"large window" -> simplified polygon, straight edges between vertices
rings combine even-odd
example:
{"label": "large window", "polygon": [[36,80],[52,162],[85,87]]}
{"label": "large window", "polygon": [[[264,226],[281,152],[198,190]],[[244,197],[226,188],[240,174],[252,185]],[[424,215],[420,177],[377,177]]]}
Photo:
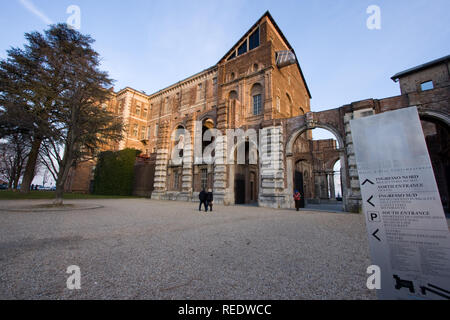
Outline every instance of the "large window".
{"label": "large window", "polygon": [[140,139],[143,140],[145,140],[145,130],[146,132],[145,126],[141,126],[141,135]]}
{"label": "large window", "polygon": [[260,44],[260,38],[259,27],[251,36],[250,34],[249,41],[249,50],[251,50],[259,46]]}
{"label": "large window", "polygon": [[236,52],[234,51],[229,57],[227,60],[228,61],[235,58],[236,56]]}
{"label": "large window", "polygon": [[133,129],[133,136],[136,137],[138,136],[138,124],[134,124]]}
{"label": "large window", "polygon": [[146,119],[148,114],[148,108],[146,107],[144,107],[142,115],[144,119]]}
{"label": "large window", "polygon": [[247,52],[247,41],[245,41],[238,49],[238,56],[243,54]]}
{"label": "large window", "polygon": [[261,114],[262,109],[262,105],[261,94],[258,94],[253,96],[253,113],[254,115],[258,115]]}

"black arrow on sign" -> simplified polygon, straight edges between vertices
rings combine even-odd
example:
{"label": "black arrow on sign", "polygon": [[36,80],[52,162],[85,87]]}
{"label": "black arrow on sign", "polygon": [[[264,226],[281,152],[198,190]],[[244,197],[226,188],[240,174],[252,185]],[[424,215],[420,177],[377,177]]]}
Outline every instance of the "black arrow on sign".
{"label": "black arrow on sign", "polygon": [[376,206],[370,201],[373,199],[373,194],[367,201],[368,203],[374,207]]}
{"label": "black arrow on sign", "polygon": [[378,228],[376,231],[371,234],[377,239],[377,240],[381,242],[381,239],[379,237],[378,238],[376,234],[380,231],[379,230]]}
{"label": "black arrow on sign", "polygon": [[368,179],[367,179],[361,184],[364,185],[368,182],[373,185],[374,185],[374,183]]}

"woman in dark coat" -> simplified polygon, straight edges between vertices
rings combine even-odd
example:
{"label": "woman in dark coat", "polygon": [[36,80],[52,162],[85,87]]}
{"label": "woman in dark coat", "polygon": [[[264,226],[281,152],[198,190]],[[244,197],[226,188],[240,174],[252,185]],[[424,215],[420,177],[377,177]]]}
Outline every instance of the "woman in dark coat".
{"label": "woman in dark coat", "polygon": [[294,194],[294,198],[296,211],[299,211],[299,209],[301,205],[301,195],[299,191],[297,190],[295,190]]}
{"label": "woman in dark coat", "polygon": [[212,211],[213,203],[213,193],[211,189],[208,189],[208,192],[206,196],[206,200],[208,205],[209,205],[210,211]]}

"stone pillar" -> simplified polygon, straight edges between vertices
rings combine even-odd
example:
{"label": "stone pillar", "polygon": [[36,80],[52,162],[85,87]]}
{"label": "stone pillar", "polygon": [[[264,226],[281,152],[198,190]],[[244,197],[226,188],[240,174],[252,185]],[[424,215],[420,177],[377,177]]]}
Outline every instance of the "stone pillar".
{"label": "stone pillar", "polygon": [[[285,189],[284,178],[284,171],[285,169],[283,159],[284,152],[283,135],[283,129],[280,125],[276,127],[265,128],[260,131],[260,157],[259,155],[260,163],[260,175],[261,179],[259,191],[259,205],[263,207],[278,208],[291,208],[291,203],[290,199],[292,191],[288,191],[289,187]],[[269,140],[267,133],[271,132]],[[270,147],[271,152],[267,153]]]}
{"label": "stone pillar", "polygon": [[232,194],[230,194],[230,190],[227,187],[227,157],[226,148],[227,150],[225,134],[227,126],[227,107],[225,102],[218,107],[217,116],[217,129],[221,131],[223,135],[221,138],[217,138],[216,143],[215,153],[214,174],[214,179],[213,183],[214,187],[214,202],[218,204],[223,204],[227,205],[234,204],[234,200],[233,203],[230,198],[234,199],[234,189]]}
{"label": "stone pillar", "polygon": [[[341,172],[343,199],[344,197],[344,210],[351,212],[361,212],[362,208],[362,202],[359,179],[356,162],[355,154],[353,148],[353,143],[351,134],[350,121],[352,118],[352,113],[348,113],[344,115],[345,134],[346,132],[344,152],[346,152],[348,161],[348,182],[345,172]],[[345,162],[345,158],[343,155],[341,158],[341,166],[346,169]]]}
{"label": "stone pillar", "polygon": [[166,199],[167,194],[167,172],[169,156],[168,144],[169,144],[168,122],[164,122],[160,124],[159,128],[157,146],[157,153],[155,170],[154,185],[154,190],[150,198],[159,200]]}
{"label": "stone pillar", "polygon": [[328,189],[329,191],[328,184],[328,176],[326,172],[321,172],[320,175],[320,199],[329,199],[329,198]]}
{"label": "stone pillar", "polygon": [[183,151],[183,156],[182,179],[182,191],[178,199],[184,201],[188,201],[192,200],[193,186],[193,147],[194,139],[195,123],[194,119],[191,118],[186,121],[186,128],[185,143]]}
{"label": "stone pillar", "polygon": [[330,194],[330,198],[331,200],[335,200],[336,199],[335,190],[334,176],[334,172],[333,171],[329,173],[329,178]]}

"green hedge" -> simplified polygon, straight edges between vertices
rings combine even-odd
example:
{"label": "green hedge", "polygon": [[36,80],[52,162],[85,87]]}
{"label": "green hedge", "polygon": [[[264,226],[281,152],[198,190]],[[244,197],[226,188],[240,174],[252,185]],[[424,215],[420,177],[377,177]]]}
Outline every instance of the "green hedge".
{"label": "green hedge", "polygon": [[113,195],[128,196],[132,194],[134,175],[134,166],[136,159],[140,152],[140,151],[133,149],[126,149],[116,152],[108,151],[100,153],[96,167],[94,177],[93,193],[100,195]]}

